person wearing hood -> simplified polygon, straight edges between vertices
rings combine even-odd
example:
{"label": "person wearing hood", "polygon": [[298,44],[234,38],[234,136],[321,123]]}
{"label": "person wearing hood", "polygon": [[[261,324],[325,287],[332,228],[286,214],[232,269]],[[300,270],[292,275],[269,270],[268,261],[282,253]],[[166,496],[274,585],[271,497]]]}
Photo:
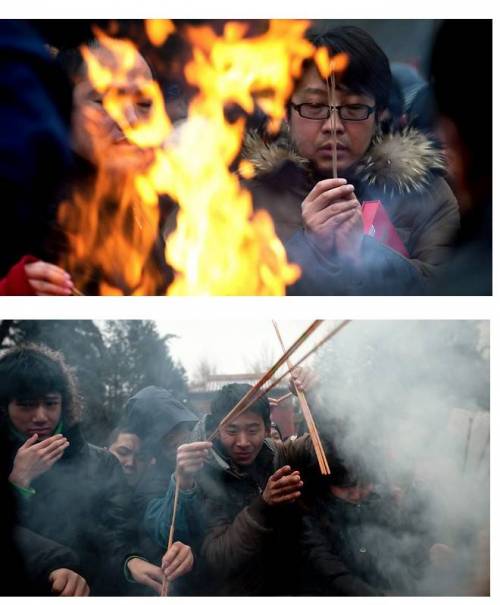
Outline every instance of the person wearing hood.
{"label": "person wearing hood", "polygon": [[8,350],[0,359],[0,389],[1,437],[7,444],[10,469],[9,480],[16,497],[19,525],[74,552],[77,558],[80,576],[88,584],[92,595],[106,595],[119,594],[121,590],[121,570],[126,556],[126,545],[120,537],[125,521],[126,484],[119,463],[109,452],[88,443],[82,434],[79,422],[79,404],[74,376],[60,355],[44,346],[26,345]]}
{"label": "person wearing hood", "polygon": [[174,582],[169,589],[169,594],[184,593],[192,575],[193,557],[189,542],[184,539],[187,531],[176,533],[174,542],[169,550],[165,552],[168,539],[153,541],[149,538],[143,523],[143,519],[151,503],[157,500],[162,500],[166,492],[174,494],[175,488],[171,488],[171,475],[175,470],[177,446],[188,440],[192,427],[199,419],[168,390],[154,386],[149,386],[142,389],[128,400],[120,423],[127,428],[120,433],[129,435],[140,449],[144,456],[153,462],[146,467],[136,483],[130,501],[134,519],[138,519],[137,523],[133,522],[137,551],[127,559],[126,567],[128,579],[150,587],[158,594],[161,588],[163,573],[167,576],[169,583]]}
{"label": "person wearing hood", "polygon": [[[309,38],[316,47],[326,47],[331,55],[347,53],[347,68],[336,76],[335,109],[329,100],[327,85],[312,61],[307,62],[289,103],[285,134],[274,143],[267,143],[254,134],[248,137],[244,157],[252,162],[257,175],[247,183],[253,194],[255,209],[264,208],[270,212],[278,235],[285,244],[289,260],[301,266],[302,276],[287,292],[292,295],[366,295],[419,293],[430,276],[434,275],[446,261],[459,226],[458,206],[453,194],[443,178],[445,164],[441,152],[421,133],[412,129],[382,135],[380,127],[391,89],[391,74],[388,59],[376,42],[362,29],[343,25],[319,35],[311,33]],[[364,232],[361,202],[380,200],[402,246],[395,249]],[[332,178],[332,126],[335,121],[338,178]],[[332,111],[336,112],[336,120],[332,121]]]}

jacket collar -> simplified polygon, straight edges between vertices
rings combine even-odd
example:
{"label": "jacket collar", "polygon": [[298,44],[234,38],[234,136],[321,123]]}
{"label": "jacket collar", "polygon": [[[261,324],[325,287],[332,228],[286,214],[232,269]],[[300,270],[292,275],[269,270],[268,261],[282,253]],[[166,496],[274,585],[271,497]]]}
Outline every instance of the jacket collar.
{"label": "jacket collar", "polygon": [[[389,195],[397,195],[422,192],[429,184],[436,173],[443,173],[445,169],[445,161],[443,153],[432,140],[418,130],[411,128],[375,137],[365,155],[353,171],[353,178],[359,185],[368,187]],[[287,163],[291,163],[314,178],[313,170],[309,161],[299,155],[286,131],[283,130],[277,140],[267,144],[255,131],[248,134],[245,140],[242,156],[251,162],[255,170],[255,177],[264,176],[280,170]]]}

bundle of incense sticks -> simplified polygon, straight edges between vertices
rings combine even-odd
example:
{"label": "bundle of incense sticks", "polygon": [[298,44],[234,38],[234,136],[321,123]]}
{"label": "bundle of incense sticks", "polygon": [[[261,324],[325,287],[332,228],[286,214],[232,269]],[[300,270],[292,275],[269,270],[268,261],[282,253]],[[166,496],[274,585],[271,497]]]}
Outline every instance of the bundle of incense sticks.
{"label": "bundle of incense sticks", "polygon": [[[304,418],[305,419],[320,469],[322,475],[330,475],[331,473],[322,444],[304,392],[298,389],[295,380],[292,375],[292,379],[302,411]],[[286,351],[285,346],[278,327],[277,322],[273,320],[273,324],[279,341],[284,353]],[[287,363],[289,370],[293,366],[289,357]]]}
{"label": "bundle of incense sticks", "polygon": [[314,320],[304,332],[277,361],[241,399],[227,415],[222,419],[217,428],[207,439],[212,441],[218,431],[220,426],[226,424],[231,420],[245,412],[250,407],[254,404],[256,399],[261,395],[261,388],[277,371],[285,362],[321,324],[323,320]]}
{"label": "bundle of incense sticks", "polygon": [[[171,546],[172,546],[175,529],[175,522],[177,509],[179,490],[179,483],[177,475],[176,478],[176,485],[175,490],[172,517],[170,527],[167,548],[167,553]],[[167,596],[168,592],[168,583],[165,575],[162,584],[160,596]]]}
{"label": "bundle of incense sticks", "polygon": [[259,392],[259,396],[264,396],[285,378],[289,375],[307,359],[313,354],[325,343],[350,323],[351,320],[344,320],[339,325],[329,332],[307,353],[296,363],[284,373],[272,382],[263,390]]}

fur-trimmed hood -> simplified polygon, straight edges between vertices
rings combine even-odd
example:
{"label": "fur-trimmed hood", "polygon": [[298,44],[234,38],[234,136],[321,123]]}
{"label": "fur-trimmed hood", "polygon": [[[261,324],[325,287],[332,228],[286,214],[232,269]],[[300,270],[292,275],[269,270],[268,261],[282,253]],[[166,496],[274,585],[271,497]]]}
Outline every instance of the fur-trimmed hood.
{"label": "fur-trimmed hood", "polygon": [[[434,142],[418,130],[406,128],[404,131],[377,136],[356,168],[353,176],[361,184],[374,188],[390,195],[416,193],[424,191],[436,174],[442,174],[445,169],[445,158]],[[310,162],[299,154],[287,133],[283,132],[275,142],[267,143],[255,131],[248,134],[245,140],[242,156],[252,164],[257,177],[272,173],[286,162],[291,162],[303,170],[312,172]]]}

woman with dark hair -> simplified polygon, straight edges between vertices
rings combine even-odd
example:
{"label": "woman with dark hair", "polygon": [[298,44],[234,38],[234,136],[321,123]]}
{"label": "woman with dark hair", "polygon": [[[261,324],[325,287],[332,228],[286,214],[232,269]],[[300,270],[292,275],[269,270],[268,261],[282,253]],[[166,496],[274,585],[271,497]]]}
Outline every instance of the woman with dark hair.
{"label": "woman with dark hair", "polygon": [[9,481],[16,497],[19,525],[72,551],[77,557],[79,574],[89,584],[92,595],[120,594],[124,562],[127,554],[127,546],[123,536],[126,486],[120,465],[112,454],[87,442],[82,434],[79,423],[80,406],[73,374],[59,354],[44,347],[31,345],[10,349],[0,357],[0,438],[7,443],[10,470]]}
{"label": "woman with dark hair", "polygon": [[[357,27],[343,26],[309,38],[316,47],[327,47],[330,56],[345,53],[348,59],[347,69],[336,75],[335,108],[331,104],[327,84],[312,61],[306,63],[289,105],[286,133],[274,143],[267,144],[255,137],[249,138],[245,156],[253,162],[257,175],[249,184],[256,208],[266,208],[273,216],[278,236],[285,242],[290,260],[298,263],[302,270],[302,278],[288,290],[290,294],[390,294],[417,293],[423,282],[444,263],[459,226],[458,205],[442,176],[445,161],[423,134],[411,130],[383,135],[380,127],[391,91],[391,71],[386,55],[369,35]],[[383,230],[394,231],[391,243],[384,243],[374,228],[365,235],[360,202],[380,200],[387,216]],[[338,178],[332,178],[332,154],[335,139]],[[336,112],[334,140],[332,126],[332,111]]]}
{"label": "woman with dark hair", "polygon": [[[134,185],[134,178],[145,173],[155,159],[153,149],[140,147],[129,140],[126,131],[146,122],[151,114],[153,101],[150,95],[145,91],[154,79],[151,67],[141,53],[133,48],[127,40],[108,38],[108,42],[94,39],[89,40],[86,45],[89,55],[109,76],[105,94],[95,83],[80,49],[65,49],[58,53],[57,62],[65,70],[73,85],[73,108],[71,126],[71,143],[74,154],[73,171],[61,196],[63,200],[59,213],[59,232],[54,234],[65,268],[69,270],[80,290],[87,294],[100,294],[104,283],[109,289],[126,294],[163,294],[173,275],[164,258],[164,241],[160,231],[171,205],[161,198],[159,213],[150,212],[140,200]],[[107,94],[119,100],[122,119],[111,114],[105,100]],[[131,62],[125,66],[121,64],[126,55]],[[85,245],[80,244],[84,237]]]}

